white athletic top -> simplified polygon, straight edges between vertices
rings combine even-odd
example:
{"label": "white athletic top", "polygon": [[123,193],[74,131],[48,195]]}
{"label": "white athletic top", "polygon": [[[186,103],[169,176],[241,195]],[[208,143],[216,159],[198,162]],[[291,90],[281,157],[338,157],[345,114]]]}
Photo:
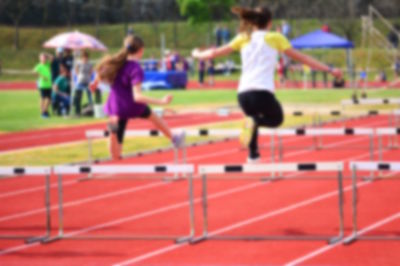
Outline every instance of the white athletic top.
{"label": "white athletic top", "polygon": [[274,77],[276,65],[277,65],[279,52],[282,52],[292,47],[289,41],[281,34],[277,32],[261,31],[254,31],[251,36],[242,33],[236,36],[229,44],[232,49],[241,52],[242,70],[238,91],[238,93],[254,90],[266,90],[274,93],[275,88]]}

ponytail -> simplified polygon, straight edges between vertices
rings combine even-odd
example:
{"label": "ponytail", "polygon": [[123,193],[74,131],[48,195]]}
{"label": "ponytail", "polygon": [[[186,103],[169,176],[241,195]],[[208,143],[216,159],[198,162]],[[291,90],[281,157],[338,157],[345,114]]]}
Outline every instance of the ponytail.
{"label": "ponytail", "polygon": [[110,83],[113,83],[119,71],[124,65],[126,63],[127,59],[130,54],[134,54],[144,47],[144,43],[140,37],[131,35],[125,38],[123,48],[116,54],[111,56],[109,55],[104,57],[98,64],[95,69],[100,80]]}

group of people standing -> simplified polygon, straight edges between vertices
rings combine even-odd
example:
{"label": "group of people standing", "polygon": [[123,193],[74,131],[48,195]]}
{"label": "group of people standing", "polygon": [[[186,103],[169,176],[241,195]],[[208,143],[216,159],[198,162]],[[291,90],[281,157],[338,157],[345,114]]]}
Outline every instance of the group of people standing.
{"label": "group of people standing", "polygon": [[[55,56],[47,53],[41,53],[39,56],[39,63],[34,67],[34,71],[38,76],[37,84],[41,99],[40,109],[42,118],[50,118],[49,110],[51,105],[53,115],[65,116],[70,113],[70,108],[72,102],[73,104],[75,113],[78,117],[81,113],[81,106],[83,91],[87,92],[89,105],[93,104],[92,96],[89,88],[89,84],[92,78],[93,72],[93,66],[89,61],[89,52],[82,51],[80,60],[75,64],[71,49],[57,48]],[[72,87],[74,87],[74,96],[73,101],[71,101]],[[71,84],[76,84],[75,87]]]}

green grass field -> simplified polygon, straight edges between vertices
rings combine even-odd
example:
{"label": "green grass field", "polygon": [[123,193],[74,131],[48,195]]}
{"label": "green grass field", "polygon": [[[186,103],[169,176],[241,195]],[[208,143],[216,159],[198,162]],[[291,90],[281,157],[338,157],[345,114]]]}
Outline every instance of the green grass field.
{"label": "green grass field", "polygon": [[[105,120],[98,120],[90,118],[63,118],[55,117],[45,120],[40,118],[39,105],[39,97],[37,91],[0,91],[0,132],[6,132],[44,128],[97,122]],[[167,93],[171,93],[175,98],[170,107],[177,110],[186,109],[205,108],[220,106],[233,106],[237,105],[236,98],[236,91],[232,90],[206,90],[208,91],[194,90],[185,91],[181,90],[173,91],[157,91],[145,92],[150,96],[160,98]],[[301,107],[314,105],[321,106],[331,106],[338,105],[340,100],[350,98],[353,90],[277,90],[277,96],[282,103],[286,106],[297,106]],[[370,97],[400,97],[400,90],[371,90],[369,93]]]}

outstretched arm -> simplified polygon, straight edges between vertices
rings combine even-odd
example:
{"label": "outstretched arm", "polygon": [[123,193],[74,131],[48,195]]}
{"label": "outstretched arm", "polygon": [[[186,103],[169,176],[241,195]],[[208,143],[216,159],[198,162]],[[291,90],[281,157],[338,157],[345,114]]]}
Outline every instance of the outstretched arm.
{"label": "outstretched arm", "polygon": [[291,48],[284,51],[285,54],[294,60],[298,61],[309,66],[313,69],[322,71],[327,72],[331,74],[336,77],[341,78],[342,74],[341,70],[334,68],[332,68],[325,64],[317,60],[312,57],[305,54],[295,49]]}
{"label": "outstretched arm", "polygon": [[217,48],[212,48],[205,50],[201,51],[198,49],[194,49],[192,53],[192,56],[195,58],[203,60],[212,59],[214,58],[228,55],[234,51],[229,45],[225,45]]}
{"label": "outstretched arm", "polygon": [[146,96],[142,94],[141,85],[140,83],[133,87],[134,95],[135,99],[133,99],[137,102],[154,105],[167,105],[171,102],[173,98],[172,95],[167,95],[162,99],[157,99]]}

